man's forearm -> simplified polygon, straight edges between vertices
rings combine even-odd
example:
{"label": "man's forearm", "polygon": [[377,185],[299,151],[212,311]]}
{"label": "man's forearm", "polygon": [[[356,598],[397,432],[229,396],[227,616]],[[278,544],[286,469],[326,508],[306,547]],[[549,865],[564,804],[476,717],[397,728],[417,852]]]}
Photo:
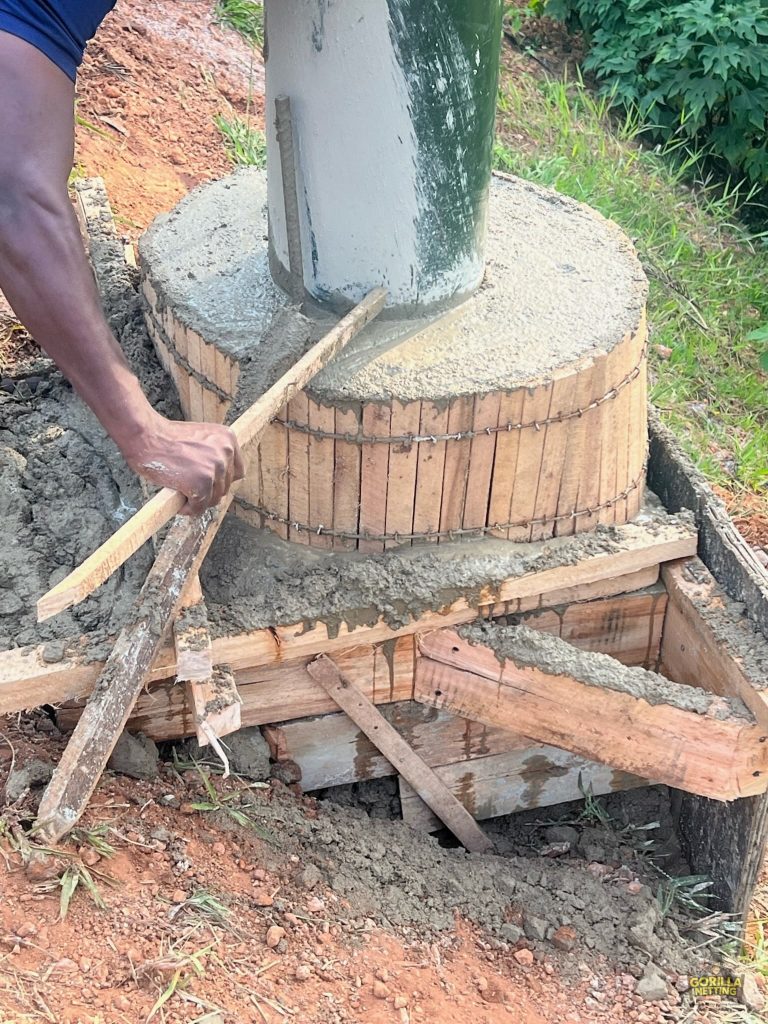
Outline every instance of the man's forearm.
{"label": "man's forearm", "polygon": [[93,278],[82,244],[75,215],[67,196],[31,194],[25,190],[0,197],[0,287],[21,320],[77,390],[124,453],[128,454],[140,443],[143,434],[154,427],[158,417],[149,404],[105,320]]}

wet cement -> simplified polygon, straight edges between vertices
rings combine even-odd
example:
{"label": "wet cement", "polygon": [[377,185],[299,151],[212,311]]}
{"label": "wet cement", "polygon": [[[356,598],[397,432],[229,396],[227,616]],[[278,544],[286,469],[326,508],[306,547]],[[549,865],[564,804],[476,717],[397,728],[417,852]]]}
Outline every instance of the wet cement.
{"label": "wet cement", "polygon": [[[334,636],[342,626],[372,625],[382,619],[394,628],[402,627],[428,610],[437,610],[464,596],[472,603],[487,587],[492,591],[505,579],[523,576],[564,565],[573,565],[589,556],[622,551],[622,530],[602,525],[593,533],[524,545],[490,538],[442,545],[425,544],[378,555],[329,552],[284,542],[269,530],[258,530],[238,518],[229,517],[222,526],[201,572],[213,634],[238,633],[279,624],[307,623],[307,628],[322,620]],[[671,518],[651,496],[641,514],[644,529],[662,533],[669,523],[691,529],[687,514]]]}
{"label": "wet cement", "polygon": [[[490,192],[486,275],[478,291],[461,306],[444,315],[396,321],[380,315],[313,383],[310,391],[319,398],[340,403],[368,400],[431,400],[440,403],[460,395],[494,392],[549,378],[555,369],[614,347],[631,330],[638,328],[648,286],[631,244],[617,227],[584,205],[524,181],[495,176]],[[275,285],[269,273],[266,240],[266,183],[262,172],[250,169],[193,191],[173,212],[157,219],[140,243],[141,265],[163,303],[171,304],[178,318],[237,360],[263,345],[262,363],[282,359],[280,334],[267,334],[277,310],[289,304],[288,296]],[[332,323],[316,313],[318,334]]]}
{"label": "wet cement", "polygon": [[[65,655],[67,642],[86,632],[94,640],[115,634],[121,627],[154,559],[148,544],[84,603],[39,625],[36,621],[35,602],[48,588],[57,583],[115,531],[145,500],[139,483],[97,421],[50,363],[45,376],[39,378],[34,393],[23,380],[9,393],[0,396],[0,650],[47,641],[44,656],[53,663]],[[95,237],[92,256],[97,266],[108,321],[153,405],[168,416],[180,416],[169,380],[160,368],[145,329],[135,273],[127,267],[121,243],[106,232]]]}
{"label": "wet cement", "polygon": [[548,675],[570,678],[587,685],[610,690],[643,700],[652,705],[670,705],[689,712],[721,718],[739,717],[750,721],[751,714],[740,699],[718,697],[698,688],[676,683],[658,674],[639,667],[627,667],[606,654],[583,651],[558,638],[524,626],[499,626],[492,623],[460,627],[459,634],[471,644],[490,648],[502,664],[508,660],[523,668],[535,668]]}

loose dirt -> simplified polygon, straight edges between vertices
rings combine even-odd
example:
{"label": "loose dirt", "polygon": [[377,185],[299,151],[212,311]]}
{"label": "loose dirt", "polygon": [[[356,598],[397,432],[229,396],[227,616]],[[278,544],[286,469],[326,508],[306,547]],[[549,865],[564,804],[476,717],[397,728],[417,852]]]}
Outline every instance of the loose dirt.
{"label": "loose dirt", "polygon": [[[605,803],[609,824],[583,816],[583,807],[563,807],[558,822],[528,813],[511,825],[502,820],[489,826],[504,856],[479,856],[444,847],[396,822],[369,818],[359,809],[319,803],[277,783],[209,777],[181,761],[164,765],[156,779],[141,781],[106,775],[79,829],[60,862],[31,863],[18,827],[33,811],[40,788],[21,796],[5,814],[8,829],[0,841],[3,899],[0,904],[0,1012],[25,1023],[36,1015],[65,1024],[139,1024],[176,976],[178,986],[162,1010],[168,1024],[203,1020],[238,1024],[289,1019],[318,1024],[465,1022],[470,1015],[485,1024],[604,1021],[608,1022],[707,1021],[707,1012],[688,1006],[686,971],[704,968],[686,949],[695,935],[677,908],[664,918],[653,894],[659,878],[638,848],[651,835],[667,869],[678,870],[665,791],[643,791],[633,804]],[[63,743],[47,715],[40,713],[5,729],[0,767],[58,758]],[[98,909],[82,884],[60,920],[60,874],[67,864],[85,864],[106,907]],[[666,997],[654,1004],[634,993],[646,964],[654,961],[667,983]]]}

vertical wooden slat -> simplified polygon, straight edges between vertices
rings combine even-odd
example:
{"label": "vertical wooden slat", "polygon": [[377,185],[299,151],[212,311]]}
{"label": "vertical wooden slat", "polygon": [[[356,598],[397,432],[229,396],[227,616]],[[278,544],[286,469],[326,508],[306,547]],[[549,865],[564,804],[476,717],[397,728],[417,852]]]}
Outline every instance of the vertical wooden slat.
{"label": "vertical wooden slat", "polygon": [[[309,477],[308,434],[291,428],[288,433],[288,466],[289,476],[288,497],[289,517],[291,524],[295,523],[309,525]],[[288,402],[288,419],[304,425],[308,423],[308,399],[302,391]],[[309,537],[306,530],[295,529],[289,524],[288,539],[293,542],[308,545]]]}
{"label": "vertical wooden slat", "polygon": [[[418,533],[429,533],[439,530],[446,454],[446,441],[422,441],[418,446],[418,455],[413,524],[413,532]],[[448,425],[448,408],[437,406],[430,402],[421,402],[421,408],[419,432],[421,436],[433,436],[446,434]],[[430,542],[435,542],[436,538],[429,538]]]}
{"label": "vertical wooden slat", "polygon": [[[277,419],[269,424],[259,445],[258,487],[252,496],[244,495],[250,501],[283,518],[288,518],[289,512],[288,494],[289,490],[288,460],[289,456],[288,431],[281,421],[288,419],[288,406],[281,411]],[[288,539],[288,525],[274,521],[264,520],[262,524],[268,526],[283,539]],[[249,472],[246,482],[246,487],[254,474]]]}
{"label": "vertical wooden slat", "polygon": [[[310,434],[308,447],[309,469],[309,516],[308,521],[314,528],[323,527],[330,530],[333,526],[334,512],[334,440]],[[310,428],[330,433],[335,431],[335,414],[333,408],[319,403],[310,398],[308,402],[308,417]],[[331,536],[313,532],[309,538],[310,545],[315,547],[329,549],[333,546]]]}
{"label": "vertical wooden slat", "polygon": [[[462,523],[465,502],[471,443],[469,439],[455,440],[451,439],[446,442],[446,450],[440,525],[440,532],[459,528]],[[448,434],[463,433],[471,428],[474,406],[473,397],[459,396],[449,405]],[[449,538],[440,538],[440,542],[445,542]]]}
{"label": "vertical wooden slat", "polygon": [[[377,535],[385,533],[390,445],[385,443],[362,445],[360,525],[360,532]],[[388,436],[390,432],[391,407],[382,403],[368,403],[363,406],[362,421],[364,436]],[[369,553],[377,553],[384,551],[384,543],[379,541],[360,540],[359,551]]]}
{"label": "vertical wooden slat", "polygon": [[[565,422],[549,422],[544,428],[544,441],[541,454],[541,466],[533,513],[533,520],[553,516],[557,508],[565,462],[569,423]],[[561,376],[555,378],[553,382],[548,416],[550,420],[560,414],[569,412],[573,406],[575,388],[571,377]],[[555,535],[555,523],[550,519],[543,523],[531,526],[530,540],[544,539]]]}
{"label": "vertical wooden slat", "polygon": [[[593,443],[589,435],[589,417],[585,414],[569,419],[565,424],[565,457],[562,471],[560,489],[555,512],[557,516],[563,516],[578,509],[578,498],[580,483],[583,476],[594,470],[593,451]],[[592,385],[591,365],[587,365],[578,375],[571,376],[571,386],[573,393],[572,412],[586,408],[592,397]],[[555,525],[554,536],[568,536],[574,534],[578,528],[578,519],[558,519]]]}
{"label": "vertical wooden slat", "polygon": [[[414,443],[396,443],[389,446],[389,462],[386,515],[385,520],[387,534],[403,533],[407,534],[412,533],[418,458],[418,445]],[[419,431],[421,404],[417,402],[403,404],[396,401],[392,404],[390,427],[390,435],[395,436],[417,435]],[[391,539],[384,544],[386,549],[394,548],[412,541],[400,542]]]}
{"label": "vertical wooden slat", "polygon": [[[610,444],[612,439],[604,435],[603,417],[605,404],[585,413],[583,423],[587,445],[587,454],[585,460],[585,469],[580,478],[577,499],[577,508],[581,510],[596,507],[600,490],[600,468],[603,443]],[[591,383],[590,403],[597,400],[604,395],[606,388],[606,356],[601,353],[596,356],[590,373]],[[598,514],[580,515],[574,525],[576,533],[592,530],[598,524]]]}
{"label": "vertical wooden slat", "polygon": [[[345,441],[337,438],[334,448],[333,505],[333,530],[354,534],[358,533],[359,523],[361,471],[361,444]],[[337,409],[335,413],[335,431],[339,434],[357,435],[360,424],[360,408],[355,409]],[[333,547],[337,550],[350,550],[357,546],[356,541],[334,538]]]}
{"label": "vertical wooden slat", "polygon": [[[519,450],[510,510],[510,522],[531,523],[536,505],[539,478],[542,468],[542,457],[546,433],[546,427],[527,426],[520,433]],[[540,386],[530,390],[526,388],[521,419],[526,423],[538,423],[546,420],[550,406],[552,387],[551,383],[546,386]],[[509,539],[520,542],[527,542],[531,536],[531,525],[525,525],[509,529]]]}
{"label": "vertical wooden slat", "polygon": [[[511,507],[517,464],[521,431],[517,429],[499,431],[496,442],[495,458],[491,488],[488,520],[490,524],[504,524],[511,521]],[[525,393],[523,389],[501,394],[498,421],[499,427],[505,427],[510,424],[515,425],[521,422]],[[500,531],[493,531],[495,536],[508,538],[509,530],[505,529]]]}
{"label": "vertical wooden slat", "polygon": [[495,431],[489,434],[481,433],[487,428],[497,427],[501,400],[500,393],[479,396],[475,397],[472,429],[478,433],[470,442],[470,458],[463,521],[464,528],[483,528],[487,524],[497,439]]}

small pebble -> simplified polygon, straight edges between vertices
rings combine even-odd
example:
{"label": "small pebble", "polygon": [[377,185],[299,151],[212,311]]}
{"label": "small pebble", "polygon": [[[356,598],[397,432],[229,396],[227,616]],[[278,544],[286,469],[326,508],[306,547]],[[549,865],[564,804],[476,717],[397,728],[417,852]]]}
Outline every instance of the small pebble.
{"label": "small pebble", "polygon": [[263,890],[258,890],[255,895],[255,901],[258,906],[267,907],[272,906],[274,902],[273,896]]}
{"label": "small pebble", "polygon": [[377,979],[373,984],[373,993],[374,997],[383,1000],[387,999],[389,996],[389,990],[386,984]]}
{"label": "small pebble", "polygon": [[295,978],[300,981],[306,981],[311,977],[312,969],[309,964],[300,964],[296,969],[294,973]]}
{"label": "small pebble", "polygon": [[405,1008],[408,1004],[408,1000],[406,996],[402,995],[397,995],[394,1000],[393,1004],[395,1009],[398,1010]]}
{"label": "small pebble", "polygon": [[533,952],[529,949],[521,949],[514,952],[513,955],[516,961],[523,966],[529,966],[533,964],[534,960]]}
{"label": "small pebble", "polygon": [[217,856],[222,856],[226,854],[226,847],[224,843],[220,842],[215,842],[211,848],[212,853]]}
{"label": "small pebble", "polygon": [[175,904],[181,904],[185,902],[187,898],[187,894],[181,889],[176,889],[171,895],[171,901]]}
{"label": "small pebble", "polygon": [[307,910],[311,913],[322,913],[325,909],[325,902],[321,899],[317,897],[312,897],[307,903]]}
{"label": "small pebble", "polygon": [[268,947],[273,949],[277,947],[285,935],[285,929],[277,925],[273,925],[267,930],[266,937],[266,943]]}

